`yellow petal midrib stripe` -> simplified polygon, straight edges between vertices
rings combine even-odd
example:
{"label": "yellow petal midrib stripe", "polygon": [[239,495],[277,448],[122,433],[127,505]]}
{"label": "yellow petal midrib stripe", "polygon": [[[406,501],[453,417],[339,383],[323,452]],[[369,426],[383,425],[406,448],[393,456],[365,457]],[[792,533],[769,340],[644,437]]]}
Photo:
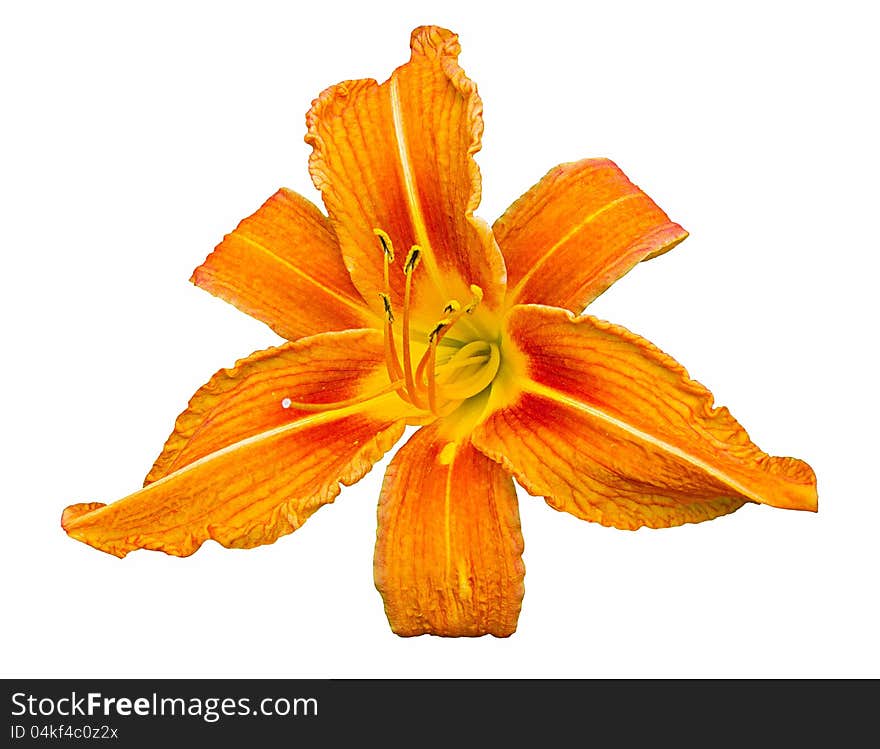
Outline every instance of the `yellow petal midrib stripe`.
{"label": "yellow petal midrib stripe", "polygon": [[416,187],[416,183],[409,154],[405,131],[400,97],[398,76],[395,72],[389,82],[389,97],[396,141],[408,211],[412,223],[416,241],[422,249],[422,260],[437,288],[446,291],[427,231],[426,225]]}
{"label": "yellow petal midrib stripe", "polygon": [[361,317],[378,319],[377,315],[363,302],[345,295],[320,282],[314,277],[270,250],[264,244],[245,234],[237,231],[233,233],[234,237],[243,241],[249,245],[254,247],[278,262],[322,291],[357,312]]}
{"label": "yellow petal midrib stripe", "polygon": [[561,238],[554,243],[529,269],[520,279],[513,290],[509,292],[510,303],[514,305],[516,299],[525,286],[538,270],[555,252],[588,226],[594,220],[623,202],[630,199],[645,196],[642,192],[637,190],[618,197],[602,206],[577,223]]}
{"label": "yellow petal midrib stripe", "polygon": [[[268,441],[278,436],[298,429],[339,419],[364,410],[367,405],[374,406],[374,402],[353,405],[309,415],[295,421],[256,434],[233,443],[210,453],[180,468],[128,495],[123,499],[129,499],[154,490],[166,483],[196,468],[219,459],[231,453],[261,442]],[[72,526],[87,518],[94,518],[104,512],[115,508],[118,503],[111,503],[74,519]]]}
{"label": "yellow petal midrib stripe", "polygon": [[609,424],[632,436],[701,470],[750,500],[760,503],[767,503],[762,497],[714,466],[679,448],[599,409],[567,395],[555,389],[532,380],[520,384],[523,390],[572,408]]}

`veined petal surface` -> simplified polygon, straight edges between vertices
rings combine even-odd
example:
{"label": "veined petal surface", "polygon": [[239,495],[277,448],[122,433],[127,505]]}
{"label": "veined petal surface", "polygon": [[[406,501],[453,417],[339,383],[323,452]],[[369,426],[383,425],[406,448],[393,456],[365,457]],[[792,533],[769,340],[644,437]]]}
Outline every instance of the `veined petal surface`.
{"label": "veined petal surface", "polygon": [[343,262],[337,240],[328,220],[314,204],[293,191],[283,188],[267,200],[255,213],[241,221],[236,229],[226,237],[194,272],[191,279],[193,283],[232,304],[242,311],[268,324],[276,333],[289,340],[324,332],[377,326],[382,323],[368,308],[353,285]]}
{"label": "veined petal surface", "polygon": [[544,496],[551,506],[588,520],[620,528],[661,527],[701,521],[731,512],[749,500],[788,509],[815,510],[817,505],[815,475],[807,464],[792,458],[771,457],[757,448],[726,408],[714,408],[711,393],[689,377],[683,368],[648,342],[617,326],[555,308],[524,304],[509,311],[506,333],[524,358],[520,395],[514,402],[496,411],[475,430],[472,439],[478,448],[510,470],[530,493]]}
{"label": "veined petal surface", "polygon": [[535,303],[566,308],[577,313],[639,262],[667,251],[686,238],[687,232],[674,222],[609,159],[586,159],[557,166],[514,203],[493,225],[493,231],[506,260],[509,289],[507,301],[509,306],[521,303]]}
{"label": "veined petal surface", "polygon": [[413,296],[414,307],[433,321],[450,297],[467,303],[470,283],[481,286],[486,307],[499,306],[504,287],[504,262],[488,226],[473,216],[481,195],[480,173],[472,155],[481,148],[482,105],[475,86],[458,66],[459,43],[456,35],[439,27],[420,27],[411,34],[411,61],[400,67],[381,85],[370,79],[343,82],[324,91],[315,101],[307,117],[307,142],[314,147],[309,166],[315,186],[320,190],[355,285],[377,312],[382,310],[378,295],[383,291],[383,259],[374,229],[386,231],[396,250],[396,264],[390,279],[392,300],[398,309],[403,295],[404,276],[400,269],[412,244],[422,247],[422,269]]}
{"label": "veined petal surface", "polygon": [[489,634],[505,638],[515,631],[523,594],[524,568],[521,557],[523,546],[517,502],[512,480],[499,466],[466,443],[450,443],[443,439],[436,424],[420,429],[396,454],[386,473],[378,513],[379,522],[375,558],[375,582],[384,599],[386,613],[393,630],[399,635],[408,636],[428,633],[446,636],[476,636]]}
{"label": "veined petal surface", "polygon": [[[120,557],[137,548],[157,549],[182,557],[192,553],[208,538],[229,547],[248,547],[269,543],[297,528],[319,507],[334,500],[342,485],[357,482],[403,433],[407,405],[392,393],[361,403],[331,407],[331,403],[367,397],[386,383],[381,332],[365,330],[323,334],[254,354],[230,369],[220,371],[196,393],[148,477],[144,488],[112,504],[89,503],[66,508],[62,523],[70,536]],[[295,407],[304,402],[329,404],[326,411],[308,411]]]}

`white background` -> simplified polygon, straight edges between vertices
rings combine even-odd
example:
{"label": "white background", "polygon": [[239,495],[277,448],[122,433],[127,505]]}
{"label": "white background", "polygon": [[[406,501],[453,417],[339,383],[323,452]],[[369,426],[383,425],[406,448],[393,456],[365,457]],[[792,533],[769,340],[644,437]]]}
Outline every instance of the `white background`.
{"label": "white background", "polygon": [[[512,677],[880,677],[878,565],[880,530],[876,380],[878,252],[877,23],[866,3],[559,3],[394,2],[334,2],[6,4],[0,12],[2,377],[2,602],[0,660],[3,676]],[[68,539],[58,526],[62,508],[75,501],[110,501],[136,490],[192,392],[217,369],[279,340],[268,329],[187,282],[190,272],[223,236],[282,184],[318,200],[307,174],[303,114],[321,89],[344,78],[385,77],[408,57],[409,30],[425,22],[445,25],[461,35],[463,66],[480,87],[485,109],[482,216],[490,221],[553,165],[589,156],[610,156],[692,236],[672,253],[637,268],[595,303],[590,312],[641,333],[679,360],[731,410],[765,451],[808,460],[819,477],[820,510],[816,515],[753,505],[713,522],[667,530],[626,533],[579,521],[522,494],[527,592],[517,634],[508,639],[399,638],[390,633],[371,575],[376,503],[385,461],[293,535],[256,550],[232,551],[210,542],[188,560],[141,550],[121,561]]]}

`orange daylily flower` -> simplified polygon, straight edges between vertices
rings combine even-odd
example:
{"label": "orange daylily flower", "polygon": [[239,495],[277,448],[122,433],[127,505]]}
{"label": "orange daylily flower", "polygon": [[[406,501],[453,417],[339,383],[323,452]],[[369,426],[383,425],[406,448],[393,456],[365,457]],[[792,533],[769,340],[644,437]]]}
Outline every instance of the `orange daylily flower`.
{"label": "orange daylily flower", "polygon": [[367,473],[412,424],[420,427],[389,463],[379,502],[374,577],[393,631],[401,635],[508,636],[515,631],[524,590],[523,544],[513,479],[556,509],[615,528],[666,527],[716,518],[752,501],[788,509],[816,510],[815,473],[799,459],[770,457],[751,442],[743,428],[679,364],[645,340],[616,325],[579,314],[591,301],[639,262],[665,253],[688,235],[607,159],[588,159],[555,167],[491,227],[473,215],[480,201],[480,174],[474,159],[483,129],[478,91],[458,65],[458,37],[439,27],[421,27],[411,34],[411,59],[380,85],[374,80],[345,81],[322,92],[307,115],[311,175],[328,211],[283,188],[228,235],[191,277],[194,283],[263,321],[290,342],[256,353],[215,374],[193,397],[140,490],[112,504],[82,503],[66,508],[61,523],[70,536],[119,557],[141,547],[186,557],[209,538],[231,548],[275,542]]}

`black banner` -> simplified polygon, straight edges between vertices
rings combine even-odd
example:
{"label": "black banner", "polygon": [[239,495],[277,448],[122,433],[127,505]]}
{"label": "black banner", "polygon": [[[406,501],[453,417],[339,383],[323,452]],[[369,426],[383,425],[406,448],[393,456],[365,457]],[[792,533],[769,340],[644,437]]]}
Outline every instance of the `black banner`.
{"label": "black banner", "polygon": [[713,746],[720,738],[791,742],[797,735],[814,739],[825,734],[841,747],[873,734],[872,722],[878,696],[877,681],[743,680],[474,680],[146,679],[5,679],[7,725],[3,731],[7,746],[85,744],[110,747],[177,746],[191,741],[258,746],[276,742],[324,746],[373,736],[387,746],[450,744],[454,746],[497,745],[504,740],[517,747],[525,735],[543,735],[542,746],[587,741],[605,746],[629,745],[641,736],[654,741],[701,737]]}

